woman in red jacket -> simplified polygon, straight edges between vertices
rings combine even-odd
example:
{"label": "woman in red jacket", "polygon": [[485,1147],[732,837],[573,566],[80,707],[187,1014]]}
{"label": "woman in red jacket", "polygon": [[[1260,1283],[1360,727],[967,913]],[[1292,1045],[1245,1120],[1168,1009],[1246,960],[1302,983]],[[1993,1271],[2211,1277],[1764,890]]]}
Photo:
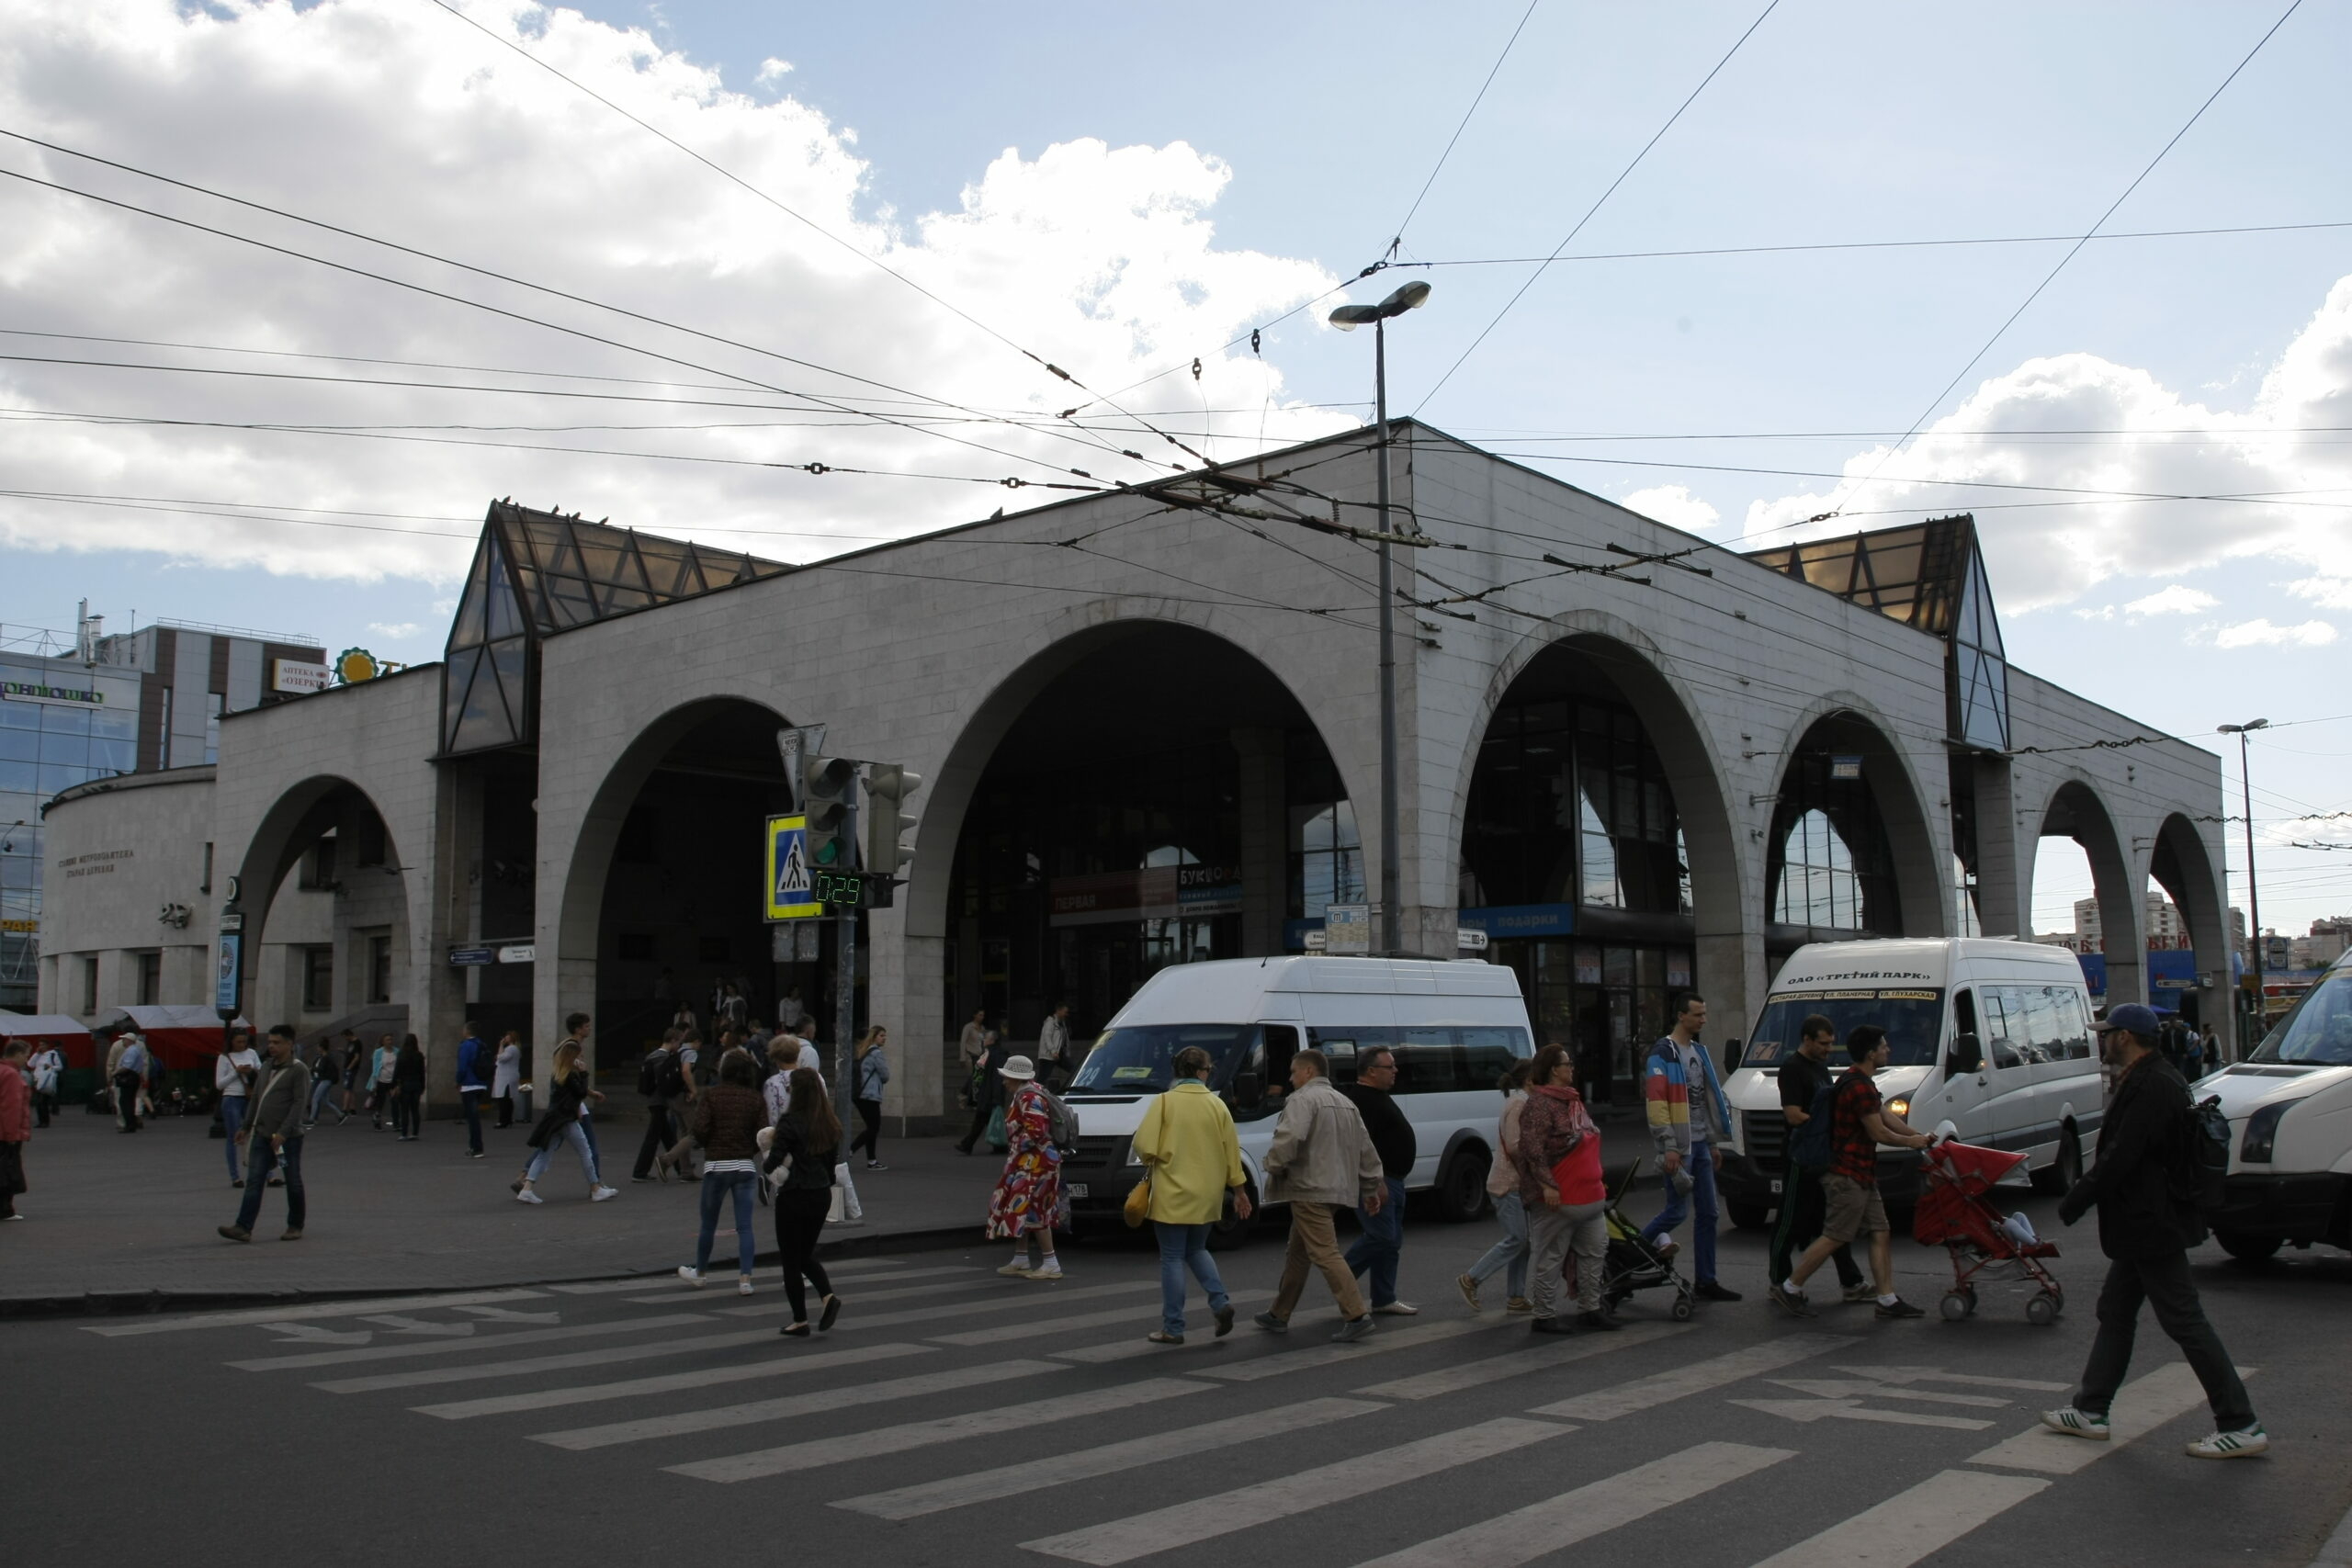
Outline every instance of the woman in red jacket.
{"label": "woman in red jacket", "polygon": [[1622,1326],[1601,1309],[1600,1291],[1607,1238],[1605,1184],[1600,1174],[1600,1134],[1574,1085],[1574,1057],[1565,1046],[1551,1043],[1536,1055],[1530,1076],[1529,1098],[1521,1116],[1517,1160],[1533,1256],[1533,1333],[1566,1334],[1575,1330],[1555,1312],[1565,1259],[1572,1249],[1577,1258],[1577,1326],[1611,1331]]}

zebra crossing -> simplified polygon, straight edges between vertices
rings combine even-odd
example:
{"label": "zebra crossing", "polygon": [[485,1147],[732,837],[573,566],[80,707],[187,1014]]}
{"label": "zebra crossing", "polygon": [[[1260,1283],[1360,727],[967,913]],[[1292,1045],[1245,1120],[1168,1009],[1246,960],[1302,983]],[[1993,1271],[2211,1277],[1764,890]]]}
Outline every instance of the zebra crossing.
{"label": "zebra crossing", "polygon": [[[1965,1414],[1887,1428],[1886,1442],[1921,1444],[1919,1470],[1760,1546],[1756,1568],[1905,1568],[2196,1406],[2200,1394],[2184,1366],[2159,1367],[2126,1390],[2111,1445],[2051,1439],[2023,1424],[2047,1382],[1871,1363],[1869,1337],[1808,1329],[1745,1344],[1702,1323],[1634,1322],[1614,1335],[1530,1341],[1522,1320],[1494,1315],[1388,1322],[1361,1343],[1330,1344],[1304,1315],[1292,1337],[1194,1335],[1181,1348],[1142,1341],[1157,1313],[1157,1278],[1108,1278],[1050,1287],[1002,1279],[981,1266],[872,1258],[832,1269],[850,1311],[831,1337],[779,1341],[776,1295],[724,1306],[649,1279],[343,1303],[89,1325],[95,1335],[200,1333],[234,1372],[295,1384],[377,1422],[405,1420],[558,1454],[606,1453],[667,1487],[749,1488],[786,1477],[796,1501],[828,1508],[845,1530],[892,1529],[1023,1501],[1016,1518],[991,1525],[1024,1559],[1109,1567],[1287,1530],[1340,1568],[1510,1568],[1623,1529],[1632,1557],[1641,1525],[1687,1504],[1705,1510],[1782,1474],[1817,1440],[1808,1410],[1888,1402]],[[1332,1529],[1369,1499],[1426,1498],[1404,1533]],[[1693,1416],[1702,1431],[1645,1457],[1633,1435]],[[1237,1306],[1270,1293],[1237,1289]]]}

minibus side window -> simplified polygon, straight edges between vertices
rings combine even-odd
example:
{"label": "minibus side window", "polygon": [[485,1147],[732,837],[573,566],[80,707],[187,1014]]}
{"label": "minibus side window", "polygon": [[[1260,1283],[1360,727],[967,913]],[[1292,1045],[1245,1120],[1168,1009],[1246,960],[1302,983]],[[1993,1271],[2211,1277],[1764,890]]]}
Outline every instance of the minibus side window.
{"label": "minibus side window", "polygon": [[1973,994],[1971,990],[1963,988],[1955,993],[1954,1003],[1955,1034],[1979,1034]]}
{"label": "minibus side window", "polygon": [[2080,993],[2068,987],[2051,987],[2046,989],[2060,1032],[2060,1045],[2053,1048],[2053,1055],[2071,1060],[2088,1058],[2091,1055],[2086,1016]]}
{"label": "minibus side window", "polygon": [[1269,1024],[1263,1026],[1264,1084],[1288,1085],[1292,1058],[1298,1048],[1298,1032],[1294,1026]]}

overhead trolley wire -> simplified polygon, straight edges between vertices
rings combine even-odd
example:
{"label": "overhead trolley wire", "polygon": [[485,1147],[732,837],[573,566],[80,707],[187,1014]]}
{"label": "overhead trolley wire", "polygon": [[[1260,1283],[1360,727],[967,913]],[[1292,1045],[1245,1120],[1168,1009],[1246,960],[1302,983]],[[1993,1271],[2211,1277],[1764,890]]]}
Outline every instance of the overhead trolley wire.
{"label": "overhead trolley wire", "polygon": [[2040,297],[2182,140],[2301,6],[2302,0],[2290,0],[2285,10],[2182,125],[2106,209],[2096,222],[2066,250],[2052,267],[1913,420],[1909,431],[1880,460],[1849,494],[1858,494],[1877,479],[1888,462],[1904,449],[1946,399]]}
{"label": "overhead trolley wire", "polygon": [[1405,216],[1396,227],[1386,253],[1394,258],[1402,243],[1403,236],[1435,182],[1542,0],[1531,0],[1462,117]]}
{"label": "overhead trolley wire", "polygon": [[1719,73],[1775,10],[1781,0],[1769,0],[1761,12],[1588,209],[1554,251],[1519,288],[1416,406],[1417,415],[1443,388],[1600,209]]}

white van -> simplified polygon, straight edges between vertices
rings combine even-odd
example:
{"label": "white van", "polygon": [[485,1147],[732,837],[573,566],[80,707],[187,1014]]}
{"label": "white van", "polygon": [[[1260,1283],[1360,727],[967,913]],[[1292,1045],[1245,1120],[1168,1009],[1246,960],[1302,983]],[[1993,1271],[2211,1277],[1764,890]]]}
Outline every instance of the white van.
{"label": "white van", "polygon": [[2194,1088],[2195,1098],[2217,1097],[2233,1132],[2224,1207],[2207,1217],[2217,1241],[2234,1257],[2252,1262],[2269,1258],[2285,1243],[2303,1249],[2317,1242],[2352,1250],[2352,953],[2340,958],[2247,1059],[2203,1077]]}
{"label": "white van", "polygon": [[[1850,1028],[1869,1022],[1886,1030],[1894,1056],[1877,1081],[1891,1108],[1923,1131],[1950,1121],[1964,1143],[2026,1153],[2037,1184],[2056,1191],[2078,1178],[2095,1142],[2105,1099],[2086,987],[2075,954],[2061,948],[2005,938],[1811,943],[1793,953],[1780,971],[1725,1090],[1735,1112],[1734,1150],[1718,1177],[1725,1211],[1737,1225],[1760,1226],[1776,1208],[1789,1130],[1779,1100],[1778,1065],[1796,1051],[1803,1019],[1818,1012],[1835,1024],[1840,1044],[1828,1062],[1834,1072],[1844,1066],[1843,1041]],[[1881,1149],[1879,1182],[1890,1201],[1904,1202],[1916,1192],[1919,1157],[1909,1151]]]}
{"label": "white van", "polygon": [[[1283,956],[1183,964],[1157,971],[1113,1019],[1080,1067],[1065,1097],[1080,1118],[1080,1149],[1062,1166],[1076,1220],[1114,1217],[1143,1171],[1131,1156],[1132,1137],[1150,1097],[1170,1087],[1173,1056],[1188,1045],[1204,1048],[1216,1063],[1208,1085],[1232,1108],[1253,1200],[1274,1129],[1292,1055],[1304,1045],[1327,1054],[1335,1083],[1352,1082],[1356,1059],[1374,1045],[1394,1050],[1399,1069],[1394,1093],[1416,1133],[1418,1154],[1408,1189],[1435,1189],[1447,1218],[1468,1219],[1483,1210],[1494,1128],[1503,1105],[1498,1081],[1513,1062],[1532,1055],[1532,1030],[1513,971],[1482,963],[1319,956]],[[1231,1246],[1245,1234],[1228,1210],[1216,1239]]]}

